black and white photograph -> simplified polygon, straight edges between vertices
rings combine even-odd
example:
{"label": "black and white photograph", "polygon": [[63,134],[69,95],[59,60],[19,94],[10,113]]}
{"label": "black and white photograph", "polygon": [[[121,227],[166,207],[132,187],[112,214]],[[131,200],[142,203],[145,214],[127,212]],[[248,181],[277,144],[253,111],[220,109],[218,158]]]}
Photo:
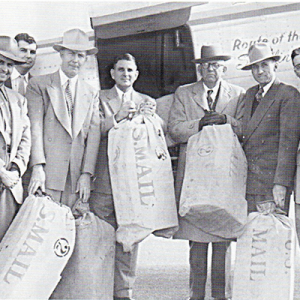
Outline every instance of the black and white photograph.
{"label": "black and white photograph", "polygon": [[300,300],[300,2],[158,1],[0,0],[0,299],[46,300],[50,299],[147,300]]}

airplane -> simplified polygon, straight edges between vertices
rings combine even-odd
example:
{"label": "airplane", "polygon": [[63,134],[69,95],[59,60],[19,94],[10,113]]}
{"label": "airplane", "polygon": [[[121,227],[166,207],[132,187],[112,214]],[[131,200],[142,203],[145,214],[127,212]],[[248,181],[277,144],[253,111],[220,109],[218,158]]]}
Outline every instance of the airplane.
{"label": "airplane", "polygon": [[[230,54],[233,58],[227,63],[228,69],[225,77],[228,81],[246,88],[254,84],[251,73],[239,70],[247,61],[247,51],[252,44],[262,41],[268,41],[273,48],[274,54],[282,56],[277,73],[280,79],[299,88],[300,84],[293,72],[290,54],[292,50],[300,45],[300,3],[294,2],[177,2],[158,3],[153,2],[147,6],[133,9],[108,13],[103,15],[103,8],[98,11],[96,9],[90,13],[90,20],[93,31],[88,32],[91,44],[95,44],[99,49],[97,56],[89,58],[88,63],[82,73],[83,78],[96,87],[104,89],[112,87],[113,83],[109,73],[110,65],[116,55],[127,52],[133,54],[137,60],[140,74],[135,86],[137,90],[156,98],[173,93],[179,85],[192,82],[199,79],[193,59],[200,56],[200,49],[203,44],[219,44],[224,52]],[[58,68],[60,63],[59,56],[52,48],[53,44],[62,41],[61,37],[55,39],[38,41],[38,56],[37,61],[32,71],[33,76],[53,72]]]}

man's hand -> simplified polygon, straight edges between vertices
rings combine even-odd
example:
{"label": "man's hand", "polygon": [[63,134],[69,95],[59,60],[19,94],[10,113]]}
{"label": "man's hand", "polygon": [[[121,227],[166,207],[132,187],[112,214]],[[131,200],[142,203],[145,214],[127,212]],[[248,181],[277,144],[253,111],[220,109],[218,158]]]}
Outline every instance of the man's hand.
{"label": "man's hand", "polygon": [[117,122],[119,122],[124,119],[128,117],[130,117],[130,115],[133,115],[136,111],[136,106],[134,102],[132,101],[127,101],[123,103],[119,111],[115,116],[116,123]]}
{"label": "man's hand", "polygon": [[41,192],[45,192],[45,186],[46,176],[43,167],[43,165],[35,165],[33,168],[31,177],[30,182],[28,188],[28,193],[30,194],[34,194],[38,189],[39,188],[43,191]]}
{"label": "man's hand", "polygon": [[77,183],[76,192],[76,193],[79,192],[79,196],[82,201],[83,202],[87,202],[90,196],[90,192],[91,178],[90,174],[86,173],[82,173]]}
{"label": "man's hand", "polygon": [[286,187],[281,185],[275,184],[273,188],[273,197],[275,202],[278,207],[283,208],[284,208],[284,205],[287,188]]}
{"label": "man's hand", "polygon": [[154,101],[149,101],[151,100],[143,102],[140,104],[139,111],[144,114],[153,116],[155,114],[156,110],[156,102]]}
{"label": "man's hand", "polygon": [[220,114],[216,112],[205,112],[205,116],[199,121],[199,131],[202,130],[203,127],[209,125],[219,125],[224,124],[227,122],[227,118],[225,114]]}
{"label": "man's hand", "polygon": [[5,186],[9,188],[13,188],[18,182],[20,178],[19,177],[19,173],[17,170],[9,171],[4,168],[3,167],[0,171],[0,175],[2,182]]}

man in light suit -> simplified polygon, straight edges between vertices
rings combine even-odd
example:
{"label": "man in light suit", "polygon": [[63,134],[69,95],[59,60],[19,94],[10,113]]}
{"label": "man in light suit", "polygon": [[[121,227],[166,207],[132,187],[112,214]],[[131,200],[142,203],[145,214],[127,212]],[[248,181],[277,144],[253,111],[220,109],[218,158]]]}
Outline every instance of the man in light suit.
{"label": "man in light suit", "polygon": [[248,167],[246,197],[248,204],[248,213],[256,211],[258,203],[273,200],[277,206],[288,212],[291,192],[293,188],[295,172],[297,151],[300,134],[300,95],[296,88],[280,82],[276,77],[277,62],[281,59],[279,55],[273,55],[271,47],[266,43],[259,43],[250,47],[248,54],[250,62],[241,69],[244,70],[251,70],[253,78],[259,83],[247,90],[244,100],[245,106],[243,117],[243,146],[248,162]]}
{"label": "man in light suit", "polygon": [[[111,70],[111,76],[115,81],[115,85],[112,89],[100,91],[100,104],[104,118],[101,123],[101,135],[103,138],[101,142],[96,168],[96,173],[95,188],[91,194],[90,203],[91,210],[102,219],[108,222],[113,226],[117,228],[110,178],[109,173],[107,148],[108,138],[108,131],[124,119],[132,117],[136,110],[137,105],[142,102],[148,100],[151,102],[155,100],[150,97],[134,90],[133,85],[137,78],[139,73],[137,69],[135,58],[130,54],[127,53],[117,57]],[[114,291],[114,299],[132,299],[133,287],[136,275],[136,269],[138,246],[134,246],[133,252],[123,252],[122,244],[116,243],[116,250],[115,274]],[[152,110],[152,106],[148,106],[144,109]]]}
{"label": "man in light suit", "polygon": [[28,107],[32,136],[32,147],[30,163],[32,174],[29,186],[29,194],[35,193],[39,188],[52,196],[54,200],[72,207],[79,197],[86,203],[90,195],[90,186],[91,178],[94,174],[95,165],[100,141],[100,130],[99,97],[98,92],[77,76],[89,56],[97,53],[97,49],[89,44],[88,36],[82,31],[78,29],[73,29],[64,33],[63,42],[52,47],[59,52],[62,61],[60,69],[54,73],[35,77],[31,79],[27,88],[26,96],[28,100]]}
{"label": "man in light suit", "polygon": [[33,37],[26,33],[20,33],[15,36],[15,40],[17,41],[18,45],[18,50],[16,54],[17,56],[26,62],[23,64],[16,65],[13,71],[11,76],[5,83],[6,86],[18,92],[22,95],[25,96],[27,86],[29,81],[31,77],[30,71],[34,65],[36,60],[37,44]]}
{"label": "man in light suit", "polygon": [[10,77],[15,64],[21,64],[25,62],[16,56],[17,42],[9,37],[5,36],[0,36],[0,194],[0,241],[1,241],[23,200],[23,192],[21,178],[26,169],[29,158],[31,141],[30,130],[30,123],[27,114],[27,103],[25,98],[18,93],[4,86],[5,81]]}
{"label": "man in light suit", "polygon": [[[242,101],[244,90],[237,86],[225,82],[222,77],[226,71],[225,61],[229,60],[230,56],[224,55],[219,47],[213,46],[202,46],[201,51],[201,58],[193,61],[199,63],[198,70],[202,77],[200,81],[179,87],[176,91],[169,118],[168,131],[175,142],[180,145],[180,150],[175,190],[178,203],[179,201],[184,176],[187,142],[190,137],[202,130],[203,126],[224,124],[229,123],[237,134],[241,134],[241,122],[243,105]],[[175,234],[175,238],[178,238],[190,240],[190,299],[205,299],[205,289],[207,274],[207,254],[208,244],[212,242],[213,253],[212,264],[212,296],[216,299],[225,299],[225,257],[230,241],[204,232],[183,218],[179,216],[179,231]]]}

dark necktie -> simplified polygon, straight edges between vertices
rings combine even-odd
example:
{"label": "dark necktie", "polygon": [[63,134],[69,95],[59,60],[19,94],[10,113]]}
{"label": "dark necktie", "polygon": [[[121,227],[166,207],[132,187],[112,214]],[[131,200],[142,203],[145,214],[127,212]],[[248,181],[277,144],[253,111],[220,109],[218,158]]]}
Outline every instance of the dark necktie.
{"label": "dark necktie", "polygon": [[213,110],[213,100],[211,96],[211,95],[213,92],[213,90],[208,90],[207,93],[207,99],[209,110]]}
{"label": "dark necktie", "polygon": [[254,102],[253,100],[252,111],[251,116],[253,115],[256,109],[263,97],[263,93],[264,91],[263,87],[260,86],[258,91],[255,95]]}

